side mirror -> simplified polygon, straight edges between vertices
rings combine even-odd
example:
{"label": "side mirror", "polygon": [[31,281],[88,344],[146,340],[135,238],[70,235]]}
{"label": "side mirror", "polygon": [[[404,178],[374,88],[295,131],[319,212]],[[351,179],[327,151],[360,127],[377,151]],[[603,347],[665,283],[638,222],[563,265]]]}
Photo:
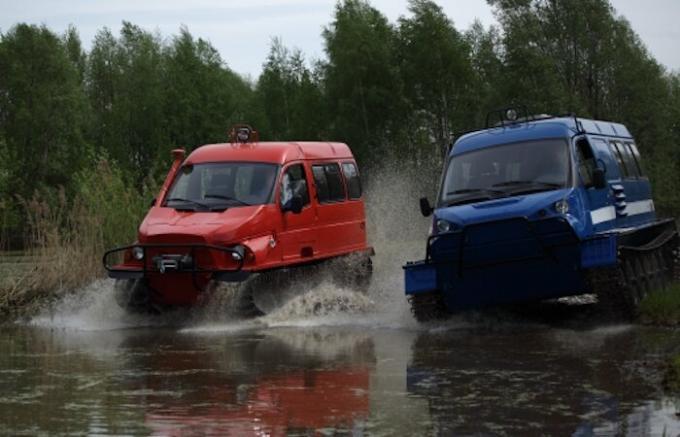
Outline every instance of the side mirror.
{"label": "side mirror", "polygon": [[432,213],[434,209],[430,204],[428,199],[425,197],[419,199],[420,210],[422,215],[425,217],[429,217]]}
{"label": "side mirror", "polygon": [[593,186],[597,189],[601,189],[606,188],[607,184],[605,176],[606,171],[602,168],[598,167],[593,170]]}
{"label": "side mirror", "polygon": [[298,195],[294,195],[286,204],[282,205],[282,211],[285,212],[289,211],[295,214],[300,214],[304,206],[302,196]]}
{"label": "side mirror", "polygon": [[154,196],[151,201],[149,207],[151,207],[155,206],[156,200],[157,200]]}

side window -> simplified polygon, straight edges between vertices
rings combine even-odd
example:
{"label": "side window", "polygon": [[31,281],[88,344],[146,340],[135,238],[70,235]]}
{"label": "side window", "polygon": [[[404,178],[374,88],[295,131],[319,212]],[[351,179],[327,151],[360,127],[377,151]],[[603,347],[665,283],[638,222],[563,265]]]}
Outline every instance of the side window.
{"label": "side window", "polygon": [[303,164],[295,164],[287,168],[282,178],[281,185],[281,194],[280,199],[281,205],[286,205],[295,195],[299,195],[303,200],[303,206],[308,205],[310,201],[307,181]]}
{"label": "side window", "polygon": [[622,178],[627,177],[629,174],[623,158],[623,156],[619,148],[617,143],[611,141],[609,143],[609,147],[612,154],[617,162]]}
{"label": "side window", "polygon": [[625,143],[625,146],[628,150],[632,157],[632,163],[639,177],[643,177],[644,175],[640,161],[640,157],[639,152],[635,144],[631,143]]}
{"label": "side window", "polygon": [[317,196],[317,200],[321,203],[329,201],[329,193],[328,184],[323,165],[313,165],[312,170]]}
{"label": "side window", "polygon": [[347,183],[348,195],[349,199],[359,199],[362,194],[362,188],[357,169],[355,164],[350,162],[342,163],[342,168],[345,179]]}
{"label": "side window", "polygon": [[628,176],[632,178],[636,178],[640,176],[636,163],[631,150],[626,144],[622,143],[617,143],[617,146],[623,158],[627,170]]}
{"label": "side window", "polygon": [[344,186],[338,164],[334,164],[312,165],[312,170],[317,191],[317,195],[319,203],[341,201],[345,199]]}
{"label": "side window", "polygon": [[576,142],[576,149],[578,161],[578,170],[585,187],[593,186],[593,172],[597,164],[592,150],[588,142],[584,137]]}

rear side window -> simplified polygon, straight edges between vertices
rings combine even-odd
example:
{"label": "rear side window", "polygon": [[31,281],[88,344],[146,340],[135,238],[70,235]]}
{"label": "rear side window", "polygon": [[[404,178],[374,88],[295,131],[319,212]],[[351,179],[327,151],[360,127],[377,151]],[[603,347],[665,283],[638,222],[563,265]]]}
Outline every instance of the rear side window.
{"label": "rear side window", "polygon": [[626,166],[628,176],[632,178],[636,178],[640,176],[635,159],[631,150],[626,144],[622,143],[616,143],[619,150],[623,158],[624,162]]}
{"label": "rear side window", "polygon": [[624,144],[619,144],[619,146],[622,151],[623,157],[630,177],[634,177],[636,178],[640,176],[635,160],[633,156],[632,152],[628,146]]}
{"label": "rear side window", "polygon": [[635,144],[631,143],[625,143],[625,147],[627,148],[629,152],[632,156],[632,164],[636,171],[639,177],[645,176],[644,175],[640,161],[640,157],[639,152]]}
{"label": "rear side window", "polygon": [[614,142],[609,143],[610,150],[612,154],[617,162],[622,178],[627,177],[629,174],[621,151],[618,144]]}
{"label": "rear side window", "polygon": [[349,199],[359,199],[362,194],[362,188],[357,169],[355,164],[350,162],[351,163],[343,163],[342,166],[343,173],[347,182],[348,194]]}
{"label": "rear side window", "polygon": [[331,164],[321,164],[312,166],[312,171],[316,188],[318,201],[321,203],[341,201],[345,199],[345,194],[343,181],[340,172],[339,164],[333,163]]}

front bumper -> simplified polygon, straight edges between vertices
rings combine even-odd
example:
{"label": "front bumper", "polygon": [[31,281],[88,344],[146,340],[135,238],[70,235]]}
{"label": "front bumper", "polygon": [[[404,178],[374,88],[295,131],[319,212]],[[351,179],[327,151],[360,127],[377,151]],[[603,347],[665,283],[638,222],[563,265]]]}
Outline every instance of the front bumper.
{"label": "front bumper", "polygon": [[446,304],[451,310],[537,299],[545,299],[582,293],[586,287],[582,271],[587,268],[611,266],[616,264],[616,236],[611,234],[599,235],[595,238],[580,240],[566,219],[557,217],[531,221],[522,217],[471,225],[448,233],[432,236],[428,240],[425,260],[404,265],[406,295],[437,291],[443,293]]}
{"label": "front bumper", "polygon": [[[205,244],[157,244],[138,244],[111,249],[103,255],[102,262],[107,272],[109,277],[117,279],[141,279],[153,274],[191,274],[193,277],[211,275],[212,279],[225,282],[239,282],[248,278],[250,272],[243,269],[245,261],[245,254],[242,247],[227,247]],[[109,262],[110,258],[116,254],[126,253],[135,247],[143,249],[143,260],[124,259],[123,263],[113,265]],[[239,259],[234,258],[237,254]]]}

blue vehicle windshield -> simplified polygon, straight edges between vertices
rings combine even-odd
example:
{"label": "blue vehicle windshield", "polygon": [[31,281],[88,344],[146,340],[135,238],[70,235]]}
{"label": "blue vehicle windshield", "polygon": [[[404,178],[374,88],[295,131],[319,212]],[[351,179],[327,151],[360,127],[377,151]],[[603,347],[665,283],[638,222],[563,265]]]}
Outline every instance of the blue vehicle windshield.
{"label": "blue vehicle windshield", "polygon": [[488,147],[454,156],[450,159],[440,194],[439,207],[471,201],[483,201],[491,198],[525,194],[533,192],[557,189],[567,187],[571,175],[568,142],[564,139],[546,139]]}

